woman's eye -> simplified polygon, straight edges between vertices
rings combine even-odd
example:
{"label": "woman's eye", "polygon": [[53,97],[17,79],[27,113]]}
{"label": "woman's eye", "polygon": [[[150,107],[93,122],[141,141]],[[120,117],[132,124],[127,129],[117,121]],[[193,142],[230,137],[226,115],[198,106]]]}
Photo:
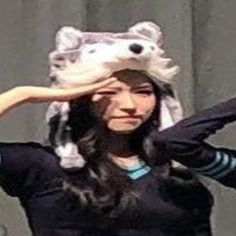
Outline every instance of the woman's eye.
{"label": "woman's eye", "polygon": [[148,95],[153,94],[153,91],[151,90],[139,90],[137,91],[134,92],[138,94]]}
{"label": "woman's eye", "polygon": [[116,91],[101,91],[97,92],[97,94],[105,96],[109,96],[117,94],[116,93]]}

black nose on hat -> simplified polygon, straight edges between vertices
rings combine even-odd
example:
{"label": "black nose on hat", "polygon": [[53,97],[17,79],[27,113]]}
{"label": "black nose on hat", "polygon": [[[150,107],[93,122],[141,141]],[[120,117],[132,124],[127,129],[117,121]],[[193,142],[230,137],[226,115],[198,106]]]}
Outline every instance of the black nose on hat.
{"label": "black nose on hat", "polygon": [[140,54],[142,52],[143,48],[144,47],[138,44],[134,43],[135,44],[131,44],[129,47],[130,50],[136,54]]}

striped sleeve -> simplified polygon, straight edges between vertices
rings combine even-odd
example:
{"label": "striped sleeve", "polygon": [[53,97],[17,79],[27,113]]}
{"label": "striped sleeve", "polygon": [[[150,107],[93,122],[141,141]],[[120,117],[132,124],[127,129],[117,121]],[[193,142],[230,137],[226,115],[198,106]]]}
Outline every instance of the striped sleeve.
{"label": "striped sleeve", "polygon": [[225,177],[231,173],[231,172],[236,171],[236,159],[231,153],[227,153],[222,151],[217,150],[219,151],[216,151],[214,160],[210,163],[207,165],[203,166],[199,168],[190,168],[194,171],[203,175],[219,180]]}

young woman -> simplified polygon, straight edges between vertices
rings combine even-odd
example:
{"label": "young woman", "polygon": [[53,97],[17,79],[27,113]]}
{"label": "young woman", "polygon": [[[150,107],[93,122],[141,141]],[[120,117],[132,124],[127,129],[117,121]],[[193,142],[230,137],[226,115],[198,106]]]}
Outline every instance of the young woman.
{"label": "young woman", "polygon": [[174,126],[162,132],[156,132],[152,135],[154,147],[153,152],[156,156],[156,150],[164,159],[164,155],[168,159],[172,158],[190,168],[194,171],[212,178],[229,187],[236,188],[236,151],[231,149],[214,147],[204,142],[204,140],[227,124],[236,120],[236,97],[227,101],[218,104],[181,121]]}
{"label": "young woman", "polygon": [[[34,235],[125,235],[210,235],[209,216],[212,202],[212,198],[207,190],[188,173],[172,169],[169,165],[157,165],[158,156],[148,160],[143,143],[150,131],[158,127],[159,100],[161,95],[161,90],[145,76],[139,72],[133,71],[121,71],[112,75],[118,80],[114,82],[106,81],[99,85],[86,86],[86,92],[94,90],[95,86],[108,85],[98,89],[91,96],[84,96],[71,101],[71,122],[74,138],[79,143],[81,152],[86,159],[87,163],[81,170],[70,172],[60,168],[59,159],[54,153],[52,148],[33,143],[1,143],[0,147],[1,157],[0,171],[2,179],[2,186],[9,195],[19,197],[28,217],[30,225]],[[43,88],[25,87],[9,91],[1,96],[2,112],[22,101],[28,102],[56,100],[66,100],[84,94],[85,88],[79,88],[75,91],[66,90],[62,91]],[[41,90],[46,91],[42,96]]]}
{"label": "young woman", "polygon": [[[34,236],[137,236],[211,236],[210,221],[211,206],[213,201],[211,194],[197,179],[188,172],[174,168],[168,163],[159,163],[161,157],[157,155],[149,159],[150,145],[149,135],[152,131],[160,128],[163,114],[161,102],[167,97],[174,98],[170,87],[159,85],[145,73],[138,70],[123,69],[115,72],[111,75],[112,79],[90,85],[84,85],[77,88],[58,89],[34,87],[24,87],[16,88],[0,95],[0,110],[2,114],[20,104],[28,102],[68,101],[70,107],[67,124],[71,135],[72,142],[76,144],[85,164],[79,168],[63,168],[59,157],[55,152],[54,143],[61,120],[60,113],[55,113],[50,120],[50,131],[49,138],[52,142],[52,146],[46,146],[36,143],[0,143],[1,160],[0,165],[1,186],[9,195],[18,197],[25,211]],[[140,55],[140,45],[128,48]],[[145,45],[149,45],[149,41],[145,40]],[[154,51],[155,45],[149,49]],[[91,78],[98,75],[93,75],[91,70]]]}

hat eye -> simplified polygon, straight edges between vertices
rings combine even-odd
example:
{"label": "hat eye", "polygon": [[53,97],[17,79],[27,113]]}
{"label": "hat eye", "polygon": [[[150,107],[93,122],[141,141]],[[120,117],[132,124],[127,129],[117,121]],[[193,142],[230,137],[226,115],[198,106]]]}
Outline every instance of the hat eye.
{"label": "hat eye", "polygon": [[54,83],[57,81],[57,77],[54,75],[52,76],[50,76],[50,80],[53,84]]}
{"label": "hat eye", "polygon": [[150,46],[150,49],[154,51],[155,49],[155,47],[154,46]]}
{"label": "hat eye", "polygon": [[96,52],[96,50],[95,49],[91,49],[87,52],[91,54]]}

